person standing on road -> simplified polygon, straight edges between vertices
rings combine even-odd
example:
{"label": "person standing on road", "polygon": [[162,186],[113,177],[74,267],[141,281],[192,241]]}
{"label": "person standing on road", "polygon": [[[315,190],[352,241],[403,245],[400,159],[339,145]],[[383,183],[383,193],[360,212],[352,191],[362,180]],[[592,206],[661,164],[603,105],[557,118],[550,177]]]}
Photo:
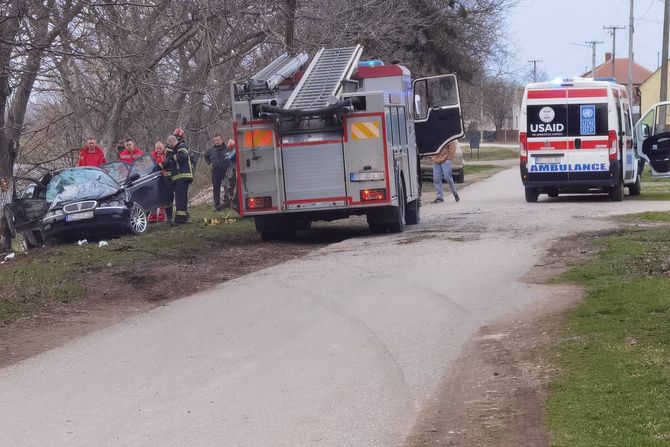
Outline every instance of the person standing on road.
{"label": "person standing on road", "polygon": [[224,143],[223,138],[221,134],[216,134],[213,138],[213,147],[206,152],[205,157],[205,161],[211,165],[211,177],[213,189],[213,202],[215,211],[219,211],[222,209],[221,204],[221,190],[222,182],[228,167],[228,163],[226,155],[228,151],[228,147]]}
{"label": "person standing on road", "polygon": [[454,182],[452,174],[452,161],[457,151],[458,145],[459,144],[457,140],[453,140],[442,148],[438,154],[432,156],[433,166],[433,179],[436,192],[436,199],[431,203],[439,203],[444,202],[442,180],[446,180],[457,203],[460,199],[457,188]]}
{"label": "person standing on road", "polygon": [[188,189],[193,180],[193,170],[189,151],[187,145],[184,141],[179,142],[176,136],[170,135],[167,139],[167,143],[166,158],[165,162],[159,165],[163,169],[167,168],[170,169],[174,193],[175,203],[174,224],[183,224],[188,222]]}
{"label": "person standing on road", "polygon": [[98,167],[101,165],[106,163],[104,152],[101,148],[97,146],[97,142],[95,138],[88,138],[86,143],[84,147],[80,150],[78,163],[77,164],[78,167],[83,166],[87,166]]}
{"label": "person standing on road", "polygon": [[132,139],[128,138],[124,144],[124,149],[119,155],[119,160],[131,165],[137,159],[144,155],[144,152],[136,145]]}

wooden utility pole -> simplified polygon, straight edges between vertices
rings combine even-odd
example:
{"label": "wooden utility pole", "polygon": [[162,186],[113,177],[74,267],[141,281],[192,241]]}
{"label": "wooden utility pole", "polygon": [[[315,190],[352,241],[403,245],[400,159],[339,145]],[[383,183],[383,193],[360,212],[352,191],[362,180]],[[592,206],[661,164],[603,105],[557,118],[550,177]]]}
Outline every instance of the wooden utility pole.
{"label": "wooden utility pole", "polygon": [[529,60],[528,62],[533,64],[533,82],[537,82],[537,64],[543,62],[542,60]]}
{"label": "wooden utility pole", "polygon": [[628,74],[628,80],[627,84],[628,96],[631,108],[633,107],[635,102],[633,95],[633,75],[634,53],[633,49],[634,39],[634,0],[630,0],[629,26],[628,30],[629,30]]}
{"label": "wooden utility pole", "polygon": [[612,25],[608,26],[603,26],[603,29],[608,30],[612,38],[612,77],[615,78],[616,76],[615,72],[616,56],[616,34],[617,30],[622,30],[626,29],[626,26],[621,26]]}
{"label": "wooden utility pole", "polygon": [[596,46],[599,44],[603,44],[603,42],[601,41],[597,41],[593,40],[595,41],[586,41],[585,43],[592,47],[592,64],[591,77],[595,79],[596,57]]}
{"label": "wooden utility pole", "polygon": [[664,20],[663,31],[662,53],[661,58],[661,76],[660,97],[660,101],[667,101],[668,75],[668,48],[670,36],[670,0],[665,0]]}

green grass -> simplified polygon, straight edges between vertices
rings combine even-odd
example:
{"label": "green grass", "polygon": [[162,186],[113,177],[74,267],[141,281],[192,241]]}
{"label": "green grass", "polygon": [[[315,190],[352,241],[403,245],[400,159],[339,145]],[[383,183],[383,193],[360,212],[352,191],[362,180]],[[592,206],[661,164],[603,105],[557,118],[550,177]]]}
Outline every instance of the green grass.
{"label": "green grass", "polygon": [[502,168],[498,166],[494,165],[485,165],[487,164],[479,165],[474,165],[464,164],[464,171],[466,176],[478,173],[485,172],[493,170],[501,170]]}
{"label": "green grass", "polygon": [[[464,147],[462,148],[464,160],[467,162],[469,160],[477,160],[484,161],[501,160],[519,158],[519,153],[518,149],[482,146],[479,150],[475,149],[471,152],[469,147]],[[479,153],[479,159],[478,156],[478,151]]]}
{"label": "green grass", "polygon": [[658,179],[651,178],[651,168],[646,164],[641,178],[642,184],[642,191],[640,196],[635,197],[631,197],[632,199],[643,200],[670,200],[670,178]]}
{"label": "green grass", "polygon": [[[560,365],[565,374],[552,385],[548,405],[548,420],[555,446],[670,446],[670,291],[670,245],[668,241],[669,228],[665,227],[601,238],[596,243],[603,249],[594,260],[575,268],[558,278],[558,282],[578,283],[585,286],[587,295],[582,304],[569,313],[567,323],[568,338],[560,347]],[[655,216],[648,214],[641,218],[670,221],[669,214]]]}
{"label": "green grass", "polygon": [[205,225],[203,219],[222,218],[226,213],[212,213],[209,205],[190,208],[191,224],[173,227],[164,224],[152,225],[148,233],[140,237],[128,236],[107,241],[109,245],[101,248],[95,243],[79,246],[74,244],[58,245],[48,249],[48,253],[41,254],[38,250],[22,259],[23,255],[18,253],[15,259],[0,269],[0,323],[6,323],[31,314],[46,306],[81,299],[84,291],[79,282],[79,276],[87,271],[104,268],[109,264],[119,266],[139,261],[155,259],[162,256],[171,256],[187,250],[196,251],[205,249],[216,241],[230,240],[245,234],[251,234],[255,232],[253,221],[244,219],[217,225]]}

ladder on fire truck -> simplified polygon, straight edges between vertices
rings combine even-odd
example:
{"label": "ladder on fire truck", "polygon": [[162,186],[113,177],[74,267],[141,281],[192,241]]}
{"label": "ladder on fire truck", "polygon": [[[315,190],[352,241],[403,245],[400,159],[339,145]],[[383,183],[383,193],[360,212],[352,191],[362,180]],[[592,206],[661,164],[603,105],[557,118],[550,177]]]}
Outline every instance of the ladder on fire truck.
{"label": "ladder on fire truck", "polygon": [[302,65],[308,60],[308,56],[305,52],[292,56],[287,53],[284,53],[271,63],[249,79],[249,86],[254,90],[273,90],[283,81],[297,72]]}
{"label": "ladder on fire truck", "polygon": [[285,104],[284,109],[295,109],[312,110],[327,107],[329,97],[338,95],[342,86],[342,83],[350,78],[356,68],[362,52],[362,47],[358,45],[354,47],[326,49],[322,48],[316,55],[306,71],[298,85]]}

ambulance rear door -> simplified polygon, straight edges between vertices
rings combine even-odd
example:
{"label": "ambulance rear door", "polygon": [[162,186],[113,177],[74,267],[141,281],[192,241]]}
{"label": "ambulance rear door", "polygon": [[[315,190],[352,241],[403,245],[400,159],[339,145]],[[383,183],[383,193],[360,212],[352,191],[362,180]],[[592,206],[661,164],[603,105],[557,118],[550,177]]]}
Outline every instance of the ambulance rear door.
{"label": "ambulance rear door", "polygon": [[568,157],[567,151],[568,119],[567,88],[537,88],[539,89],[528,89],[526,103],[527,142],[528,154],[528,173],[530,181],[541,182],[550,185],[554,182],[564,183],[569,180]]}
{"label": "ambulance rear door", "polygon": [[[602,180],[609,180],[609,121],[608,90],[607,86],[586,86],[569,88],[567,98],[567,114],[568,118],[567,131],[568,136],[566,158],[569,169],[569,178],[571,182]],[[620,106],[618,109],[620,117]]]}

